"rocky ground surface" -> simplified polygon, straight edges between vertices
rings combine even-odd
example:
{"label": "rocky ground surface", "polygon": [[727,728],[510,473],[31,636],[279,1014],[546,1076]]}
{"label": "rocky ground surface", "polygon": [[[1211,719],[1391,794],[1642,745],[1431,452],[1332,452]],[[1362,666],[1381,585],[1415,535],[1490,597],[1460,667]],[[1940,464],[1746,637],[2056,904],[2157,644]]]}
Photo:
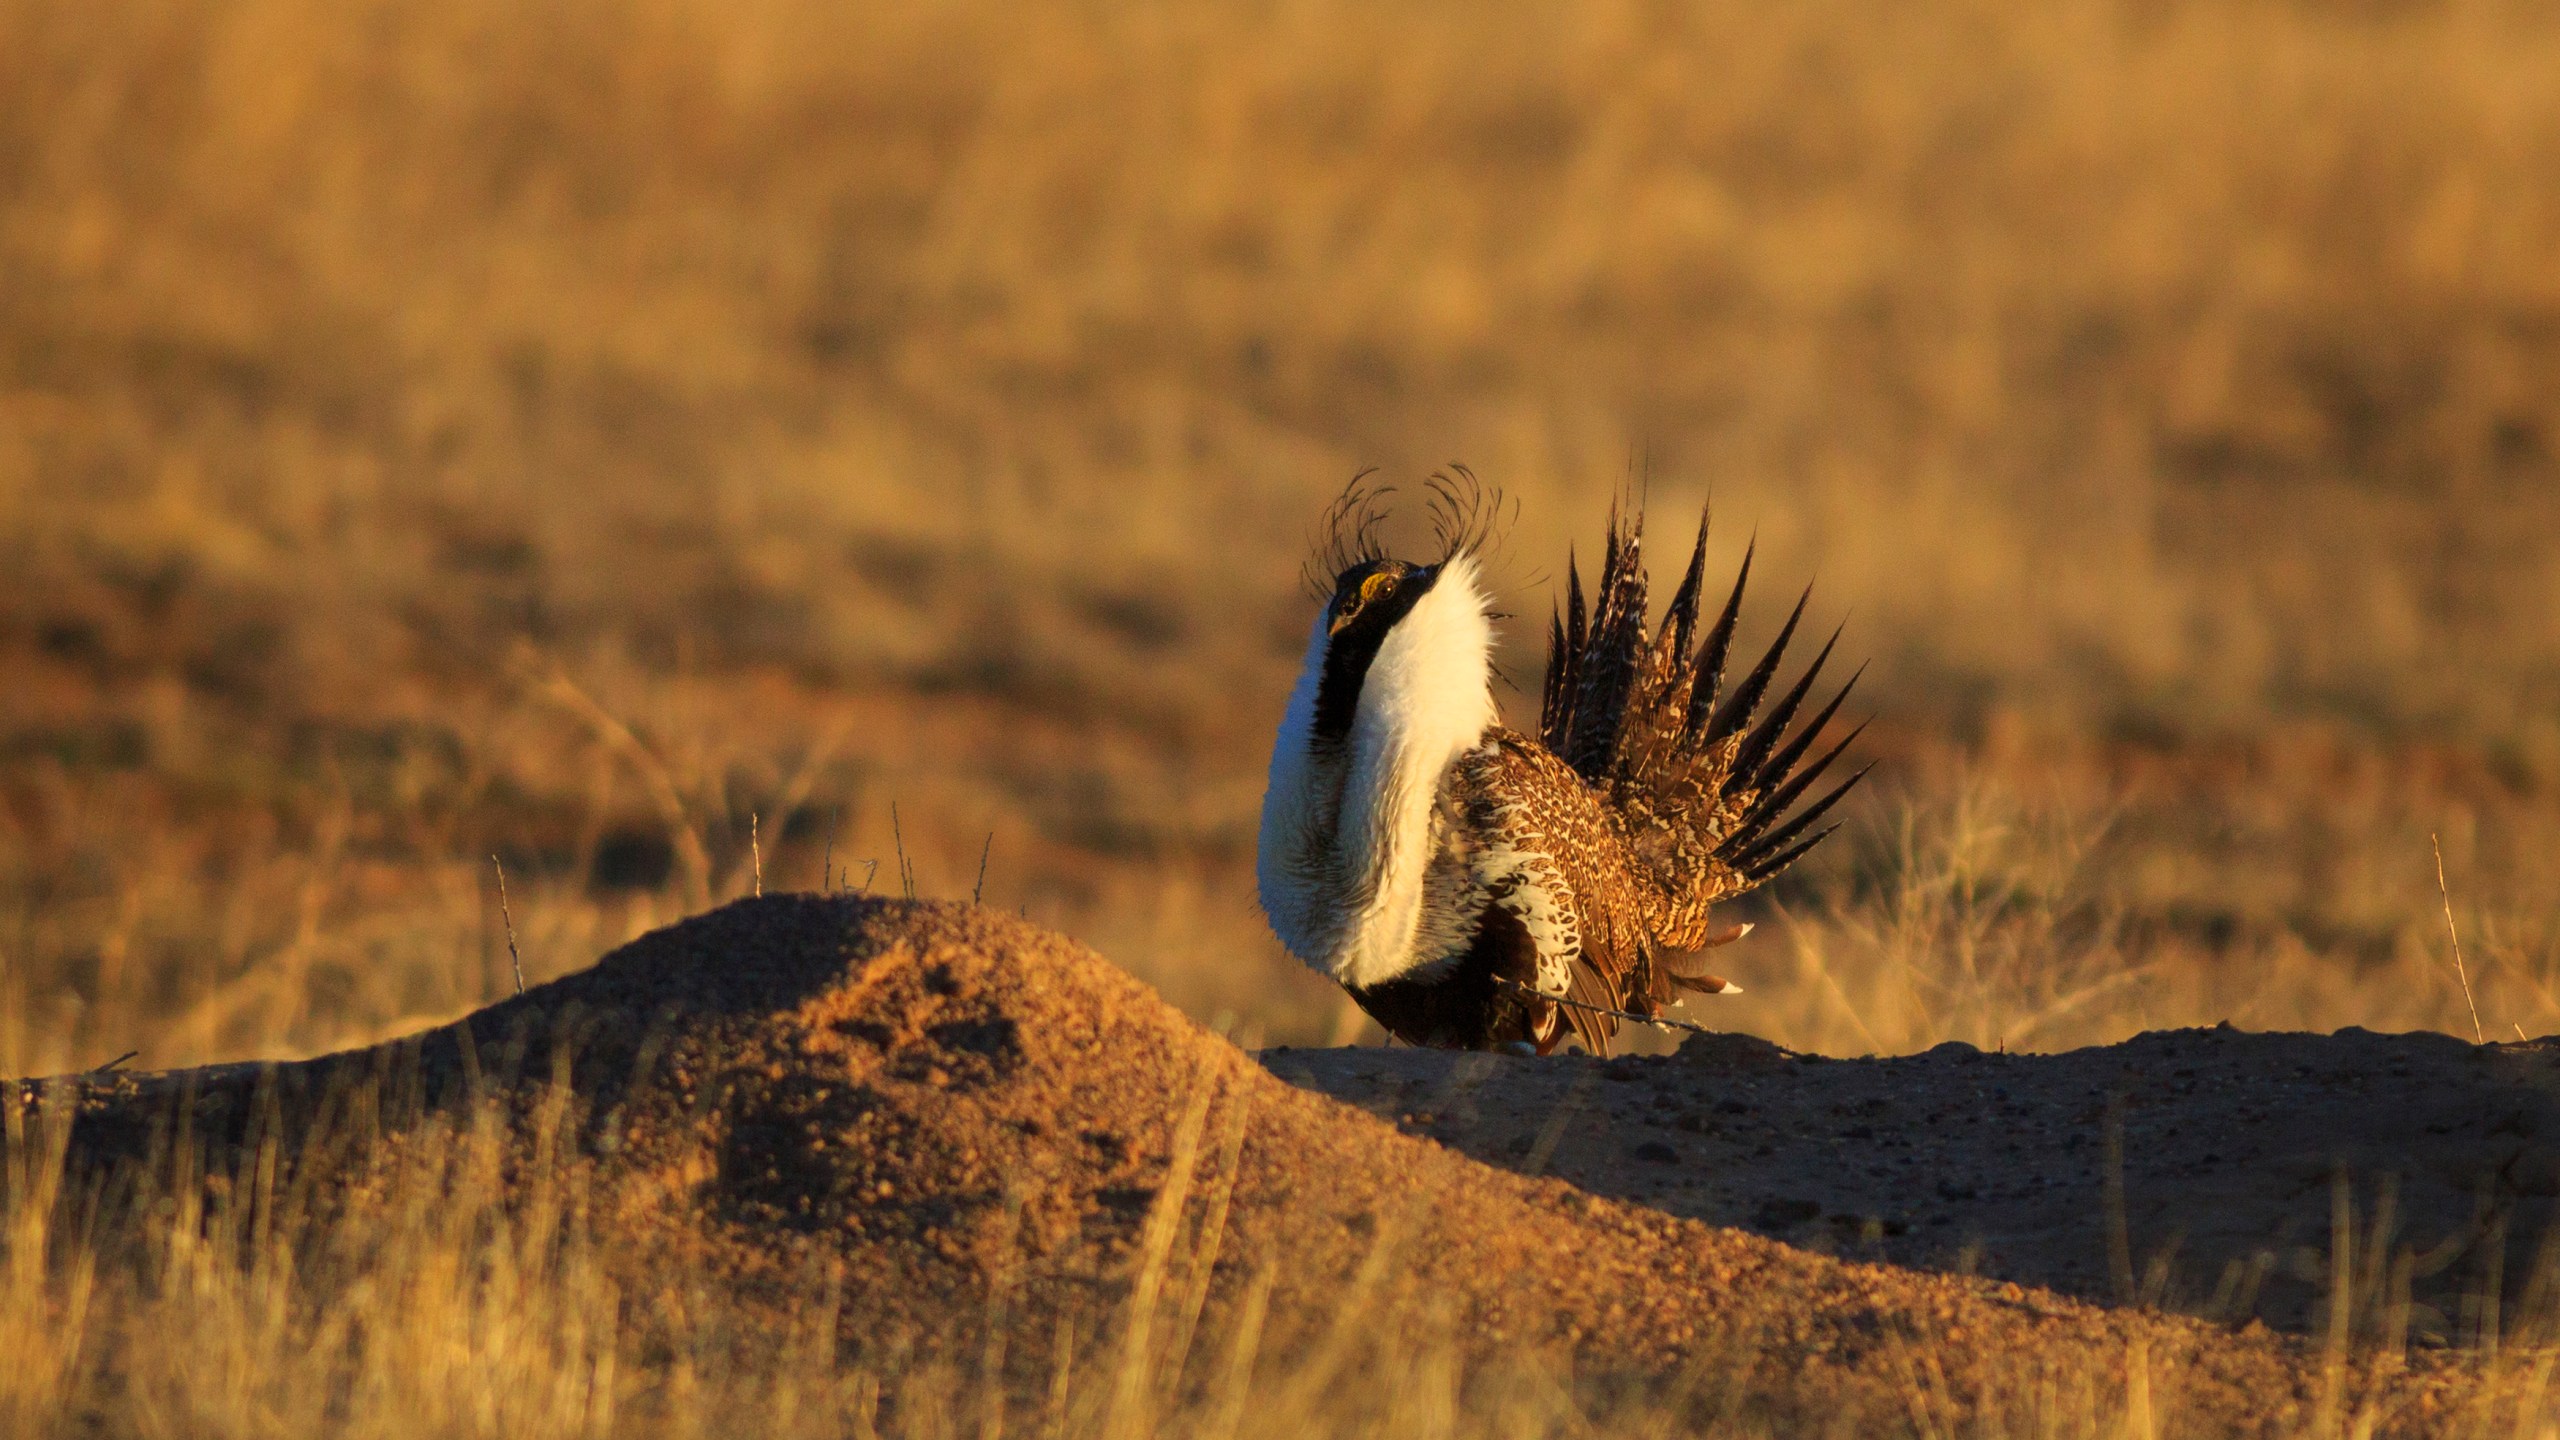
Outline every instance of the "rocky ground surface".
{"label": "rocky ground surface", "polygon": [[[2175,1379],[2183,1430],[2295,1430],[2350,1403],[2388,1433],[2426,1433],[2476,1401],[2473,1358],[2363,1342],[2337,1353],[2284,1333],[2074,1297],[2110,1298],[2104,1216],[2112,1115],[2120,1115],[2131,1264],[2145,1265],[2183,1230],[2182,1266],[2274,1247],[2279,1270],[2322,1243],[2332,1167],[2343,1158],[2355,1196],[2386,1172],[2406,1175],[2395,1221],[2365,1228],[2453,1252],[2426,1280],[2447,1285],[2500,1222],[2520,1236],[2546,1211],[2550,1054],[2537,1046],[2482,1051],[2437,1038],[2166,1036],[2072,1056],[1826,1062],[1724,1038],[1660,1059],[1522,1061],[1389,1050],[1248,1054],[1192,1022],[1089,949],[970,905],[783,895],[736,903],[643,938],[584,971],[410,1040],[301,1063],[12,1083],[0,1100],[70,1120],[69,1155],[99,1235],[168,1207],[114,1201],[200,1180],[234,1205],[309,1205],[274,1233],[324,1235],[409,1204],[418,1176],[474,1175],[531,1210],[569,1196],[640,1323],[697,1308],[708,1293],[781,1315],[820,1278],[840,1298],[839,1343],[879,1364],[920,1356],[1004,1368],[1006,1383],[1036,1396],[1053,1374],[1052,1336],[1138,1336],[1176,1380],[1220,1363],[1221,1334],[1258,1332],[1260,1366],[1329,1365],[1427,1331],[1479,1368],[1500,1357],[1568,1357],[1577,1382],[1679,1383],[1784,1433],[1820,1426],[1956,1427],[2071,1384],[2123,1398],[2130,1363]],[[492,1164],[437,1168],[437,1146],[496,1144]],[[2270,1271],[2254,1301],[2281,1310],[2283,1281]]]}
{"label": "rocky ground surface", "polygon": [[1906,1058],[1843,1060],[1793,1053],[1742,1035],[1691,1036],[1672,1056],[1524,1060],[1404,1049],[1268,1050],[1261,1058],[1280,1077],[1349,1102],[1496,1167],[1554,1175],[1592,1193],[1846,1257],[2000,1277],[2108,1303],[2131,1300],[2218,1318],[2313,1331],[2334,1323],[2332,1296],[2344,1293],[2355,1325],[2405,1323],[2417,1344],[2470,1340],[2498,1321],[2481,1297],[2500,1293],[2508,1316],[2553,1279],[2542,1267],[2560,1189],[2560,1040],[2479,1046],[2436,1034],[2251,1034],[2227,1028],[2149,1033],[2122,1044],[2055,1055],[1992,1055],[1958,1043]]}

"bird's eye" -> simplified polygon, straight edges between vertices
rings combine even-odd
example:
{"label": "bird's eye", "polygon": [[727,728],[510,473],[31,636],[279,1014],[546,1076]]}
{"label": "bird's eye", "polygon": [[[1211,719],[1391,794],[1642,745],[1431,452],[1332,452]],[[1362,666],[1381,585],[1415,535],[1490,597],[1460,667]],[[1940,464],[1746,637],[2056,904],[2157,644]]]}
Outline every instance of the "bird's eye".
{"label": "bird's eye", "polygon": [[1390,573],[1382,571],[1365,577],[1358,589],[1344,595],[1339,602],[1335,612],[1331,628],[1337,632],[1360,612],[1369,603],[1391,592],[1395,585],[1395,577]]}

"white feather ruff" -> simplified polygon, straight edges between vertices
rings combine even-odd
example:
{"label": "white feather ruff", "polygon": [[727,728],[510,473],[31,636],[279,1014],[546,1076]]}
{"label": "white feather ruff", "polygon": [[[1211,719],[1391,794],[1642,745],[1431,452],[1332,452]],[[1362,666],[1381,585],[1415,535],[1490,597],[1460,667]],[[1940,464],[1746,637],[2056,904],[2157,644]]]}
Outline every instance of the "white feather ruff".
{"label": "white feather ruff", "polygon": [[1262,905],[1286,948],[1312,967],[1352,987],[1372,986],[1436,957],[1418,955],[1416,943],[1433,844],[1434,808],[1445,773],[1498,720],[1490,689],[1491,627],[1471,556],[1450,560],[1431,589],[1389,633],[1364,678],[1347,744],[1320,754],[1313,736],[1314,712],[1329,636],[1319,618],[1275,744],[1259,834],[1257,877]]}

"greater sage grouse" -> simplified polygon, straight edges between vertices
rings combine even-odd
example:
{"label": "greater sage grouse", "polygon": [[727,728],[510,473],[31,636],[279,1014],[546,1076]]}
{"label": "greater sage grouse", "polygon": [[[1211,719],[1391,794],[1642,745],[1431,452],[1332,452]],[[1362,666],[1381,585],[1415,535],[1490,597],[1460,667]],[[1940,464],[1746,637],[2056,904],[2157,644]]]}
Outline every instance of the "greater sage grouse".
{"label": "greater sage grouse", "polygon": [[1697,635],[1706,525],[1661,624],[1648,635],[1641,511],[1613,512],[1596,594],[1589,608],[1570,558],[1563,611],[1554,619],[1537,737],[1503,727],[1491,690],[1493,633],[1478,565],[1494,507],[1463,472],[1432,489],[1439,555],[1425,564],[1385,557],[1377,543],[1380,492],[1347,491],[1327,519],[1328,542],[1309,573],[1329,590],[1276,739],[1259,829],[1258,893],[1273,928],[1292,954],[1336,980],[1394,1037],[1423,1046],[1550,1051],[1570,1032],[1592,1054],[1608,1053],[1622,1012],[1653,1018],[1685,992],[1731,994],[1739,988],[1707,972],[1700,952],[1739,939],[1749,926],[1711,924],[1711,906],[1765,883],[1831,832],[1813,827],[1866,772],[1862,769],[1790,814],[1858,732],[1805,761],[1857,678],[1789,733],[1838,635],[1773,703],[1763,704],[1806,604],[1801,598],[1766,654],[1728,691],[1721,685],[1751,559],[1747,551],[1729,598],[1702,638]]}

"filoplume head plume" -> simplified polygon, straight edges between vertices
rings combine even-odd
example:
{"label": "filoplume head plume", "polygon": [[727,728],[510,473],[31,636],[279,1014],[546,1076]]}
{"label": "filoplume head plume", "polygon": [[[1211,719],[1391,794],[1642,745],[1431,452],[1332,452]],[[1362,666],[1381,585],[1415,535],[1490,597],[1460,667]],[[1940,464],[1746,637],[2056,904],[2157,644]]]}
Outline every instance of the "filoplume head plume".
{"label": "filoplume head plume", "polygon": [[[1375,482],[1376,470],[1365,470],[1353,478],[1328,506],[1317,526],[1302,577],[1311,598],[1321,602],[1332,597],[1347,574],[1363,564],[1388,558],[1383,537],[1396,487]],[[1476,558],[1481,566],[1517,514],[1517,503],[1462,465],[1453,464],[1424,481],[1424,512],[1432,537],[1433,567],[1463,556]]]}

